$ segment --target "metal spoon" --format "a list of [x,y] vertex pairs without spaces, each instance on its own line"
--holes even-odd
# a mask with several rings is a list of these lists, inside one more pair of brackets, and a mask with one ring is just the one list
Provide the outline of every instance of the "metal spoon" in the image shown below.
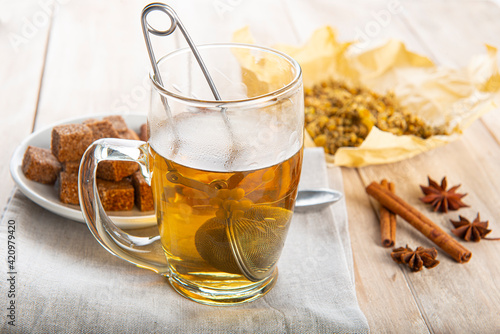
[[313,189],[299,190],[297,196],[295,206],[295,212],[302,212],[314,210],[319,210],[324,208],[340,200],[344,195],[340,192],[335,190],[324,188],[317,189]]

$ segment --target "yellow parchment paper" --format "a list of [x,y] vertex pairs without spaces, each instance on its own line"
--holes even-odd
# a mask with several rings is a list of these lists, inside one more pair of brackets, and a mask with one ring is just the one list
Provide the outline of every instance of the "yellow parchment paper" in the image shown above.
[[[497,63],[497,49],[486,44],[486,52],[471,59],[468,65],[462,68],[453,68],[438,66],[426,57],[407,50],[403,42],[395,40],[391,40],[379,47],[360,53],[352,52],[354,42],[338,42],[334,31],[330,26],[316,30],[307,43],[299,47],[287,45],[276,45],[272,47],[289,55],[298,61],[303,71],[303,79],[305,87],[313,85],[330,78],[346,82],[352,85],[362,85],[380,94],[392,90],[403,105],[430,125],[445,127],[450,135],[433,136],[425,140],[414,136],[397,136],[373,127],[364,142],[358,147],[350,147],[340,148],[334,156],[327,154],[327,162],[340,166],[358,167],[369,165],[396,162],[446,144],[456,139],[474,121],[490,110],[500,105],[500,76]],[[233,37],[234,42],[254,44],[255,42],[248,27],[236,31]],[[243,66],[253,72],[256,78],[270,75],[258,72],[263,70],[253,66],[248,62]],[[312,140],[306,136],[306,146],[314,146]]]

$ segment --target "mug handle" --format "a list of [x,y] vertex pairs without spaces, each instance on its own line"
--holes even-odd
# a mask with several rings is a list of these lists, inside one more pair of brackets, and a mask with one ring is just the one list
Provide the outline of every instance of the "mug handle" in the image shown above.
[[82,158],[80,165],[78,183],[80,206],[85,220],[91,232],[101,245],[112,254],[140,267],[152,270],[168,277],[170,273],[167,261],[162,249],[158,244],[160,239],[159,235],[144,237],[135,236],[124,231],[116,226],[108,216],[105,211],[100,200],[96,180],[96,172],[98,163],[105,160],[124,161],[133,161],[139,164],[140,170],[146,181],[150,186],[151,180],[148,168],[148,155],[146,143],[142,141],[106,138],[97,140],[87,149]]

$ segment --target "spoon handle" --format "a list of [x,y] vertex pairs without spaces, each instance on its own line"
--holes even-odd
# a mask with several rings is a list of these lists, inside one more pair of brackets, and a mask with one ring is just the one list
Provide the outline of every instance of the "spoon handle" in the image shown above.
[[314,209],[318,210],[328,206],[342,199],[343,195],[341,192],[335,190],[324,188],[318,189],[309,189],[299,190],[297,196],[295,206],[295,211],[300,212]]

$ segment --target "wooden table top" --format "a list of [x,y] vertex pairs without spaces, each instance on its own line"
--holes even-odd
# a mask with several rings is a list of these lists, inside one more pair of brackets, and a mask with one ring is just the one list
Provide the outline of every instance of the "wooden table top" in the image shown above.
[[[463,242],[473,255],[469,263],[459,264],[442,252],[437,256],[441,263],[434,269],[413,273],[392,261],[389,249],[380,246],[377,207],[364,190],[370,182],[386,178],[396,183],[397,193],[423,212],[446,231],[451,229],[449,218],[458,219],[458,212],[443,214],[434,213],[417,199],[421,194],[418,184],[426,184],[428,175],[436,179],[447,176],[450,185],[461,183],[460,190],[469,194],[464,199],[471,207],[459,210],[459,214],[473,219],[479,211],[482,219],[489,221],[493,236],[500,236],[500,112],[496,109],[477,121],[455,142],[398,163],[360,168],[342,168],[355,268],[357,296],[373,332],[451,333],[472,332],[489,333],[500,332],[500,241]],[[148,1],[55,1],[52,7],[35,0],[0,3],[0,131],[4,140],[0,142],[0,155],[4,162],[0,167],[0,205],[5,208],[15,188],[9,173],[8,162],[16,146],[34,130],[66,118],[95,113],[120,112],[147,112],[148,100],[145,89],[149,64],[140,26],[139,14]],[[328,0],[300,1],[255,1],[233,0],[189,1],[169,1],[175,8],[196,43],[229,42],[233,31],[248,24],[260,43],[271,45],[276,42],[299,45],[305,42],[314,30],[328,24],[338,30],[341,41],[367,36],[367,47],[387,38],[399,38],[413,51],[427,56],[439,64],[455,67],[465,65],[475,54],[485,53],[484,43],[500,47],[500,6],[493,1],[451,0],[332,1]],[[398,217],[397,246],[434,246],[431,242]],[[178,40],[174,39],[155,44],[159,53],[178,48]]]

